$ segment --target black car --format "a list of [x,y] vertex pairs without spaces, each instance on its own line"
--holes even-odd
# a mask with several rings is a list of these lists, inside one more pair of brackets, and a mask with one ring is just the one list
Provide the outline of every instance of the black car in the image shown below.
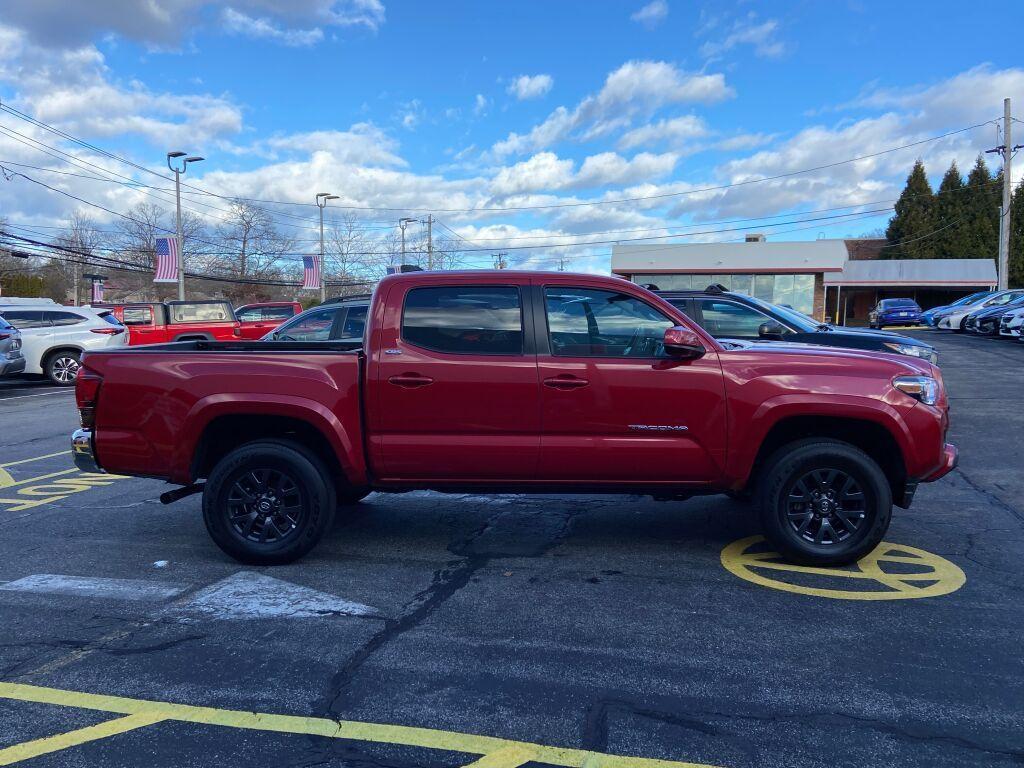
[[840,327],[818,322],[809,316],[794,310],[769,303],[748,295],[726,291],[722,286],[713,285],[702,291],[662,291],[649,285],[653,291],[681,310],[716,338],[761,341],[781,341],[902,354],[922,358],[934,363],[938,358],[937,351],[931,346],[914,338],[890,332]]
[[974,334],[999,337],[1000,323],[1002,317],[1008,310],[1021,308],[1024,304],[1024,294],[1002,305],[980,309],[967,316],[964,323],[964,330]]

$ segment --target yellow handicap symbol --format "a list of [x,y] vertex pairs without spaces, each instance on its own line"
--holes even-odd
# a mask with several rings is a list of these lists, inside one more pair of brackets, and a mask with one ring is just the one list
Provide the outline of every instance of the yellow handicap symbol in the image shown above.
[[[722,565],[739,578],[765,587],[798,594],[846,600],[895,600],[934,597],[951,593],[962,587],[966,581],[965,573],[952,562],[932,553],[906,545],[884,542],[851,567],[815,567],[795,565],[783,561],[778,553],[761,546],[766,540],[761,536],[751,536],[729,544],[721,552]],[[839,589],[845,580],[852,587],[850,580],[855,580],[860,589]]]

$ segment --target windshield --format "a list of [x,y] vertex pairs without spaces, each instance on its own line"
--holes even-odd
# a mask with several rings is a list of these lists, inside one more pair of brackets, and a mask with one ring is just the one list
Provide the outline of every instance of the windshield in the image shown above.
[[797,311],[783,307],[749,296],[743,297],[751,303],[776,315],[781,317],[783,321],[794,327],[799,331],[808,332],[814,331],[824,323],[819,323],[812,318]]
[[984,292],[980,292],[963,297],[947,306],[953,307],[956,306],[962,306],[974,303],[991,294],[986,291]]

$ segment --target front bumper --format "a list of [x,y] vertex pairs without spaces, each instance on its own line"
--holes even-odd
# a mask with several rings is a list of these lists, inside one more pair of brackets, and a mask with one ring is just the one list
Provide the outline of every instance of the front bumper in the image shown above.
[[93,446],[93,438],[92,431],[87,429],[76,429],[71,438],[72,452],[72,457],[75,465],[80,471],[88,473],[104,473],[103,469],[97,463]]
[[922,482],[932,482],[941,478],[953,470],[958,465],[959,457],[957,446],[946,442],[943,447],[943,457],[939,468],[926,477],[922,479]]

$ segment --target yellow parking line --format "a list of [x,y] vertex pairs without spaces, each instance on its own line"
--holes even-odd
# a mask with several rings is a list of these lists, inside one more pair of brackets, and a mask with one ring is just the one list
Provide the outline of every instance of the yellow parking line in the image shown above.
[[55,752],[96,740],[105,738],[157,723],[165,719],[161,714],[140,712],[72,731],[11,746],[0,750],[0,766],[8,765],[38,756]]
[[[793,572],[847,578],[877,580],[876,575],[859,571],[852,571],[830,568],[792,565],[787,563],[777,563],[761,561],[750,564],[753,568],[779,570]],[[928,573],[890,574],[895,578],[904,581],[934,581],[936,577],[933,571]]]
[[25,485],[42,480],[75,473],[79,471],[75,468],[59,471],[21,480],[16,480],[7,473],[0,469],[0,489],[5,489]]
[[318,736],[477,754],[483,756],[474,765],[490,768],[510,768],[522,764],[521,757],[566,768],[715,768],[707,765],[647,758],[611,755],[584,750],[549,746],[494,737],[407,726],[241,711],[86,693],[22,684],[0,682],[0,698],[155,718],[152,722],[168,720],[252,730]]

